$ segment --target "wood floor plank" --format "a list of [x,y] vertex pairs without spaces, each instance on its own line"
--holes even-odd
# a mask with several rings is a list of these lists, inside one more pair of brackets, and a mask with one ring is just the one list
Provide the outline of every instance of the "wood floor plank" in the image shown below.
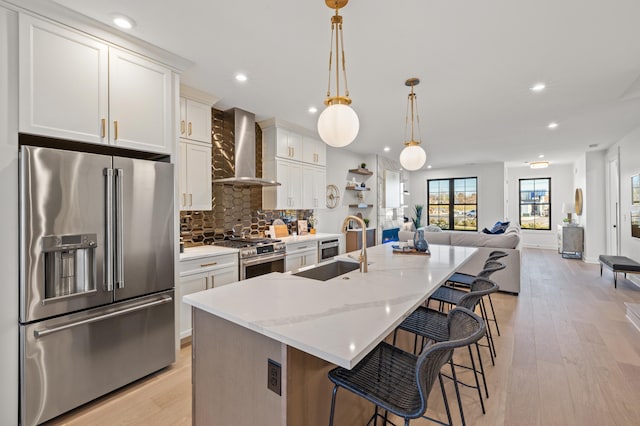
[[[496,365],[492,367],[486,347],[482,350],[490,396],[485,402],[487,413],[483,416],[475,391],[471,389],[461,389],[467,425],[489,426],[506,425],[640,425],[640,406],[637,402],[640,394],[640,333],[625,317],[625,302],[640,303],[640,288],[619,276],[618,288],[614,290],[612,274],[606,272],[600,277],[599,266],[572,259],[564,259],[554,250],[522,249],[521,292],[518,297],[500,293],[492,297],[500,324],[501,336],[494,336],[497,352]],[[187,346],[182,349],[175,365],[55,419],[50,425],[140,425],[167,426],[191,424],[191,349]],[[437,385],[429,399],[428,415],[442,420],[446,419],[442,398]],[[452,384],[447,382],[447,391],[455,424],[461,424]],[[432,425],[427,419],[410,422],[415,426]]]

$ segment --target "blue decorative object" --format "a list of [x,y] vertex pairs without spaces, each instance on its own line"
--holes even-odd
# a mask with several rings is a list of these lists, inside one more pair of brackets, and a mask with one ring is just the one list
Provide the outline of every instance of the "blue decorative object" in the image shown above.
[[511,222],[502,222],[498,221],[494,225],[490,231],[486,228],[485,228],[481,231],[487,234],[501,234],[505,232],[508,227],[510,223]]
[[417,230],[414,234],[414,241],[413,239],[415,249],[418,251],[425,252],[428,250],[428,242],[425,240],[424,235],[424,230]]

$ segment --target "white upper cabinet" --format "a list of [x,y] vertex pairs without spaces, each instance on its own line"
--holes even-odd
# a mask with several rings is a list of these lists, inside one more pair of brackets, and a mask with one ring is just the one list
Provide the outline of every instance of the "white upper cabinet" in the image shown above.
[[280,186],[263,188],[263,207],[266,209],[299,209],[303,208],[302,204],[303,182],[303,167],[301,162],[284,160],[279,158],[274,161],[268,161],[263,163],[263,177],[275,180],[281,184]]
[[302,136],[296,133],[282,128],[273,127],[266,130],[265,138],[270,146],[275,145],[276,149],[275,155],[278,157],[293,160],[302,160]]
[[211,146],[182,140],[179,142],[180,148],[179,177],[179,200],[180,210],[212,210],[211,166]]
[[108,93],[108,46],[80,33],[36,19],[28,15],[20,14],[19,19],[19,126],[21,132],[96,143],[107,143]]
[[171,74],[170,70],[143,58],[114,48],[110,48],[109,55],[109,73],[110,119],[112,126],[110,133],[110,143],[120,146],[142,150],[166,152],[170,152],[172,143],[171,132]]
[[152,152],[171,153],[173,144],[172,129],[172,71],[143,57],[118,49],[90,36],[67,27],[41,20],[25,14],[20,14],[19,23],[19,94],[20,98],[19,123],[21,132],[92,143],[109,144]]
[[184,139],[192,140],[210,144],[212,136],[211,134],[212,124],[212,115],[211,106],[182,97],[180,99],[180,137]]
[[303,137],[302,144],[303,152],[302,161],[312,164],[320,166],[326,166],[326,144],[323,142],[314,138]]
[[307,165],[303,165],[303,182],[302,197],[303,195],[302,206],[303,209],[316,209],[325,208],[326,174],[326,168]]

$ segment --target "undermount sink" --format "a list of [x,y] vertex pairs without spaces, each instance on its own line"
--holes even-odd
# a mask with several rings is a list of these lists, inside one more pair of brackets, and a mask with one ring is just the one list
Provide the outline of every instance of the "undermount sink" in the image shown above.
[[344,261],[336,261],[295,273],[293,275],[316,280],[325,281],[349,272],[359,269],[359,263]]

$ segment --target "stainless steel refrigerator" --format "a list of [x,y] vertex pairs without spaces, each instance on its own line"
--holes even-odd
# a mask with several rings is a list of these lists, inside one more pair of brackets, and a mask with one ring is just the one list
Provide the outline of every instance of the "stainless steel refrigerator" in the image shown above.
[[37,147],[21,146],[20,155],[20,415],[22,425],[38,424],[171,364],[175,359],[174,321],[173,166],[169,163]]

